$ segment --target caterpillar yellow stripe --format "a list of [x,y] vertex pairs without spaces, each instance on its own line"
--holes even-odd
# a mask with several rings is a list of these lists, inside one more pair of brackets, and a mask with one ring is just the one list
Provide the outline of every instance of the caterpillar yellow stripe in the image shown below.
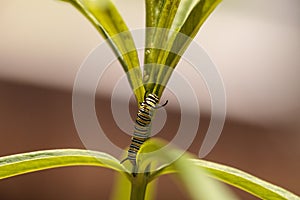
[[142,144],[149,138],[150,134],[150,130],[153,113],[155,108],[156,110],[159,99],[156,94],[149,94],[140,105],[135,122],[133,135],[131,139],[131,143],[128,150],[128,154],[126,158],[120,162],[122,163],[127,160],[129,160],[132,164],[135,167],[137,163],[136,158],[137,154],[139,151]]

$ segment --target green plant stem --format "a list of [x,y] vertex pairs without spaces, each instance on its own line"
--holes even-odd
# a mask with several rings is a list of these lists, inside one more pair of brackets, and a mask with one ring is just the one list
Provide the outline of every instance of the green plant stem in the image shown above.
[[131,181],[132,182],[131,189],[131,195],[130,199],[133,200],[143,200],[145,199],[146,191],[148,183],[148,178],[146,174],[144,173],[139,173],[141,174],[137,174],[135,178],[134,176]]

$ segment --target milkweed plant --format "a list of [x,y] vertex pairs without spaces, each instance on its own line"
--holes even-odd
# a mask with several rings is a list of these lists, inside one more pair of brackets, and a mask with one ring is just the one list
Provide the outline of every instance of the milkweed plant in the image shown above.
[[205,21],[222,0],[145,0],[146,14],[146,37],[144,53],[144,67],[142,73],[135,44],[127,26],[117,9],[111,0],[61,0],[71,4],[87,18],[103,37],[107,40],[126,73],[130,85],[137,101],[138,112],[132,140],[128,151],[124,156],[123,161],[103,152],[79,149],[58,149],[32,152],[0,157],[0,179],[4,179],[27,173],[53,168],[72,166],[94,166],[108,168],[119,173],[111,199],[130,199],[134,200],[153,199],[156,181],[161,175],[170,174],[179,179],[187,192],[192,199],[221,200],[238,199],[221,182],[231,185],[262,199],[282,199],[295,200],[300,198],[294,194],[282,188],[260,179],[238,169],[197,158],[192,155],[174,147],[162,150],[168,143],[160,139],[148,139],[151,131],[151,121],[154,116],[153,113],[159,104],[159,100],[171,76],[181,57]]

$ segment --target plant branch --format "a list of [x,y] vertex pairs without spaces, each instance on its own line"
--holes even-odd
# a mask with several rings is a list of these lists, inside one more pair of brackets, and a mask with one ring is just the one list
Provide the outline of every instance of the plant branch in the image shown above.
[[131,193],[130,200],[144,200],[145,198],[147,186],[149,182],[147,173],[140,173],[135,176],[137,177],[133,177],[131,181],[132,182],[131,189]]

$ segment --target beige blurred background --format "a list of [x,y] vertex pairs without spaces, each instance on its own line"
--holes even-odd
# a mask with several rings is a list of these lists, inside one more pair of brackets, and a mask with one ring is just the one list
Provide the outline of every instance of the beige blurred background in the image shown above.
[[[227,96],[227,118],[223,133],[215,148],[206,159],[234,166],[287,188],[300,195],[300,149],[299,145],[300,139],[300,82],[298,77],[300,73],[300,0],[254,0],[250,1],[224,0],[202,28],[195,39],[207,52],[218,68],[223,78]],[[72,86],[78,69],[85,58],[102,40],[96,31],[83,16],[69,4],[56,1],[34,0],[1,0],[0,9],[0,156],[34,150],[58,148],[84,148],[77,134],[73,123],[71,105]],[[107,170],[84,167],[74,167],[34,173],[0,181],[0,199],[107,199],[113,184],[113,173]],[[103,115],[101,123],[112,132],[111,139],[124,147],[128,144],[129,138],[123,134],[113,121],[110,110],[109,87],[103,87],[97,100],[97,108],[99,115]],[[140,0],[115,0],[117,6],[131,30],[144,27],[144,3]],[[167,199],[173,197],[184,198],[184,190],[172,189],[180,186],[167,176],[160,180],[157,199]],[[209,103],[207,93],[200,105],[204,112],[200,126],[199,134],[189,151],[197,153],[209,121]],[[168,118],[164,134],[158,135],[170,140],[174,128],[172,124],[178,122],[178,113],[175,106],[171,104],[167,106]],[[234,190],[244,199],[256,199],[248,194]],[[115,62],[116,73],[122,73],[121,67]],[[183,70],[183,63],[178,66],[178,71]],[[102,85],[109,85],[109,79],[107,79]],[[134,106],[130,107],[134,114]],[[201,98],[201,92],[197,95]]]

